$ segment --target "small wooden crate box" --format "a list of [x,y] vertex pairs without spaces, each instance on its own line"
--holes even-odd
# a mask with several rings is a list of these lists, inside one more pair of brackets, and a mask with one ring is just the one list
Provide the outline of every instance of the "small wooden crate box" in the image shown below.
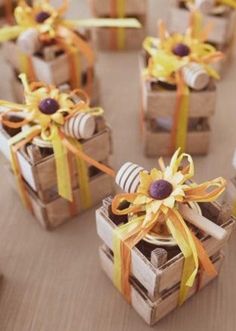
[[[173,120],[176,102],[176,88],[157,82],[152,82],[143,78],[144,69],[147,65],[147,57],[145,53],[142,53],[140,57],[140,74],[141,80],[142,108],[143,135],[144,145],[144,152],[147,157],[154,157],[158,155],[167,156],[171,154],[170,144],[171,140],[171,128],[173,124]],[[206,89],[200,91],[190,90],[188,117],[189,117],[188,124],[186,151],[193,155],[203,155],[208,154],[210,138],[210,125],[209,120],[215,112],[216,100],[216,86],[211,80]]]
[[[208,42],[212,43],[218,50],[224,52],[225,56],[224,60],[219,63],[215,65],[218,71],[222,72],[231,58],[233,45],[234,41],[235,31],[236,15],[236,11],[225,6],[225,10],[220,13],[214,12],[211,14],[203,14],[203,25],[205,26],[209,23],[211,23],[213,28],[210,33],[208,38]],[[170,11],[169,24],[171,32],[178,32],[183,33],[188,28],[190,19],[190,12],[186,5],[184,1],[178,0],[173,0],[172,5]]]
[[[27,190],[29,193],[33,211],[36,217],[43,226],[48,229],[53,228],[63,223],[70,218],[78,214],[83,210],[80,204],[80,188],[78,187],[77,170],[74,157],[71,155],[72,178],[72,182],[74,198],[75,203],[70,203],[58,195],[56,169],[55,160],[52,149],[48,148],[40,148],[32,144],[29,144],[19,150],[17,153],[22,175],[26,184]],[[107,165],[109,162],[109,157],[112,151],[111,133],[109,128],[102,117],[97,117],[96,122],[96,133],[89,139],[81,141],[84,152],[95,160]],[[88,169],[90,190],[92,197],[92,205],[95,205],[113,191],[113,185],[110,177],[91,166]],[[9,161],[10,159],[10,152],[8,144],[8,139],[16,134],[17,130],[10,130],[1,126],[0,133],[0,150]]]
[[[211,21],[213,28],[209,36],[209,42],[220,46],[231,43],[233,39],[235,31],[235,25],[236,13],[234,9],[226,8],[222,14],[216,14],[204,15],[204,26]],[[189,23],[189,19],[190,13],[183,1],[179,0],[174,0],[171,7],[170,14],[170,28],[171,32],[178,32],[182,33],[186,31],[188,27]]]
[[[143,240],[131,250],[131,303],[133,307],[150,326],[155,323],[177,307],[178,305],[179,284],[181,279],[184,259],[178,248],[172,248],[168,249],[167,260],[161,262],[156,259],[156,246],[148,243]],[[200,206],[204,216],[221,226],[227,231],[227,237],[223,240],[219,241],[210,236],[207,236],[200,232],[199,237],[207,253],[211,258],[214,263],[217,270],[219,271],[223,258],[221,251],[229,238],[234,227],[235,222],[229,213],[229,209],[225,210],[215,203],[202,203]],[[113,274],[113,230],[118,226],[124,222],[124,217],[121,218],[111,213],[111,203],[112,199],[109,198],[103,201],[103,206],[97,210],[96,218],[97,230],[98,234],[103,241],[103,245],[100,249],[100,256],[102,267],[107,274],[112,280]],[[194,286],[189,292],[188,297],[194,295],[198,289],[203,287],[213,280],[203,273],[199,275],[201,280],[196,282]]]
[[[101,28],[93,30],[93,38],[98,49],[106,51],[111,50],[133,50],[140,49],[143,41],[146,34],[147,10],[147,0],[125,0],[124,3],[125,19],[130,17],[135,18],[142,24],[142,28],[138,29],[126,28],[122,29],[116,28]],[[113,7],[117,7],[117,0],[89,0],[90,6],[94,17],[103,18],[112,17],[119,18],[119,15],[113,13]],[[120,33],[122,40],[124,37],[124,44],[120,48],[118,41]]]
[[[45,46],[38,52],[29,56],[29,61],[22,53],[16,42],[10,41],[3,43],[3,53],[6,60],[14,71],[14,75],[16,76],[20,73],[26,71],[28,66],[32,66],[35,78],[35,80],[40,81],[57,86],[64,84],[69,84],[71,80],[71,72],[69,56],[56,44]],[[79,84],[80,85],[75,87],[85,89],[87,86],[88,77],[89,73],[94,79],[96,83],[96,79],[94,76],[94,68],[89,68],[87,62],[82,53],[78,51],[77,58],[77,68],[78,72],[74,73],[77,75]],[[96,97],[95,86],[91,86],[90,98]],[[20,88],[15,87],[17,90],[18,99],[20,96]],[[16,86],[17,82],[15,79],[14,85]]]

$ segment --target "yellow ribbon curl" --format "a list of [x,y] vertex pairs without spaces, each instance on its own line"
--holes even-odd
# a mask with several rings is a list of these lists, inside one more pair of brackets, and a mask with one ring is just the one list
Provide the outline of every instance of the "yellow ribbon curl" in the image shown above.
[[[128,223],[118,226],[113,232],[114,272],[113,281],[116,286],[130,303],[131,298],[131,292],[129,279],[130,275],[131,257],[131,249],[150,232],[154,231],[155,226],[160,222],[164,221],[169,231],[175,240],[184,256],[184,264],[179,295],[179,305],[185,301],[189,288],[192,287],[196,278],[200,265],[209,276],[215,276],[217,272],[207,254],[201,243],[189,228],[182,216],[179,210],[179,205],[194,202],[211,202],[218,198],[225,188],[227,182],[222,178],[218,178],[198,185],[189,183],[189,179],[194,175],[194,167],[192,159],[189,154],[180,154],[178,149],[173,156],[169,166],[165,167],[162,159],[160,163],[161,170],[154,169],[149,173],[145,172],[141,172],[140,177],[140,184],[135,194],[124,193],[116,195],[112,202],[112,213],[119,215],[128,215]],[[173,187],[172,193],[166,198],[162,200],[156,200],[150,196],[149,189],[151,184],[155,181],[161,179],[167,180]],[[118,209],[122,201],[127,201],[130,205],[125,209]],[[184,163],[187,157],[188,164]]]

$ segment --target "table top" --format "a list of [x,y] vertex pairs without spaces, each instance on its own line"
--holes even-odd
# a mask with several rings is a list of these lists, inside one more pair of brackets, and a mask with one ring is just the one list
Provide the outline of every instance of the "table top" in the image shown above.
[[[5,168],[5,162],[1,158],[0,195],[0,267],[4,277],[0,286],[0,330],[5,331],[101,331],[144,331],[150,329],[136,313],[124,300],[102,271],[99,264],[98,253],[99,240],[96,233],[94,208],[52,232],[45,232],[27,211],[23,208],[17,195],[9,186]],[[141,138],[139,127],[140,92],[139,87],[138,52],[129,53],[98,53],[97,72],[101,86],[101,100],[106,112],[106,116],[113,129],[114,149],[113,163],[115,170],[124,162],[130,160],[150,169],[158,160],[145,158],[142,153]],[[165,331],[203,330],[232,331],[236,329],[236,316],[235,312],[236,288],[234,281],[236,277],[236,246],[234,242],[236,235],[234,233],[226,252],[226,259],[219,278],[181,307],[159,322],[153,329]],[[229,178],[233,176],[232,158],[236,143],[236,131],[234,127],[235,113],[235,89],[234,80],[236,72],[236,61],[232,58],[232,63],[218,87],[217,111],[212,123],[211,149],[208,157],[194,157],[196,168],[196,179],[203,180],[221,175]],[[167,16],[166,0],[150,0],[149,32],[155,34],[155,24],[157,17]],[[9,98],[10,85],[8,81],[10,70],[6,67],[1,55],[0,69],[1,71],[0,98]],[[76,12],[85,16],[89,15],[86,0],[74,1],[72,1],[71,16],[76,17]]]

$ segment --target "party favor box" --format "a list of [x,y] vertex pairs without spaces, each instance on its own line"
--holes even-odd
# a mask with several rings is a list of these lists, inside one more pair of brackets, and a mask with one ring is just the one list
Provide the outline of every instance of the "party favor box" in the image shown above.
[[[28,73],[29,77],[33,80],[43,81],[49,84],[53,84],[57,86],[68,84],[73,88],[82,88],[89,93],[93,102],[94,90],[94,82],[99,80],[94,74],[94,67],[89,65],[86,58],[83,53],[78,49],[71,54],[68,52],[56,42],[49,45],[45,44],[41,44],[40,49],[34,51],[30,56],[23,52],[17,43],[13,41],[9,41],[3,44],[3,51],[4,55],[14,72],[14,85],[17,85],[17,77],[19,73],[23,71]],[[23,41],[32,45],[34,41],[31,38],[30,34],[26,33],[26,37],[21,37],[29,40]],[[23,95],[18,88],[17,101]]]
[[[24,1],[19,2],[15,10],[15,16],[16,24],[11,26],[0,29],[0,41],[3,42],[3,51],[6,59],[13,70],[16,77],[20,72],[25,72],[31,81],[40,81],[58,86],[62,84],[69,84],[72,89],[79,88],[83,88],[92,100],[94,89],[94,83],[97,79],[94,74],[95,56],[89,42],[90,36],[87,28],[77,26],[77,21],[63,19],[63,15],[67,9],[67,4],[65,1],[59,8],[55,8],[47,1],[36,2],[31,6]],[[15,78],[14,85],[18,84]]]
[[191,154],[196,155],[204,155],[208,153],[210,137],[210,120],[215,113],[216,101],[216,93],[215,78],[218,78],[218,73],[211,67],[210,63],[222,57],[221,53],[216,51],[214,47],[197,40],[192,34],[191,29],[183,35],[177,33],[170,36],[165,29],[164,25],[161,21],[159,25],[160,33],[160,38],[147,37],[144,42],[144,51],[140,54],[141,97],[142,95],[141,114],[144,148],[145,155],[149,157],[154,157],[158,155],[168,156],[172,154],[175,149],[179,147]]
[[[185,187],[183,192],[181,186],[184,182],[183,173],[178,167],[180,159],[176,159],[176,154],[172,159],[170,166],[160,171],[156,169],[148,172],[139,166],[129,162],[123,165],[117,174],[116,181],[125,192],[104,200],[102,206],[97,211],[96,216],[97,232],[103,243],[99,248],[99,252],[102,268],[125,298],[145,321],[150,325],[154,324],[204,287],[218,275],[224,258],[223,250],[235,225],[235,221],[230,214],[230,210],[214,201],[221,192],[225,183],[221,178],[198,185],[189,183],[189,188]],[[212,193],[211,198],[206,191],[208,187],[212,187]],[[200,200],[200,194],[202,203],[192,202],[196,199]],[[185,257],[189,249],[188,262]],[[191,177],[188,172],[185,178]],[[183,155],[179,157],[184,160]],[[179,180],[181,184],[176,184]]]
[[217,64],[217,69],[223,70],[231,58],[235,32],[236,12],[235,10],[236,6],[235,1],[227,1],[221,0],[217,1],[213,0],[187,0],[183,1],[179,0],[173,0],[171,6],[169,22],[171,32],[175,32],[177,31],[183,33],[188,26],[190,20],[192,20],[191,16],[191,12],[198,10],[200,12],[196,14],[196,19],[198,20],[198,24],[202,24],[204,25],[209,24],[211,27],[210,32],[207,40],[214,45],[220,51],[224,52],[225,56],[224,61]]
[[147,11],[147,0],[89,0],[90,6],[92,12],[94,17],[101,18],[107,18],[107,17],[119,19],[128,18],[136,18],[140,22],[142,26],[138,29],[130,28],[110,28],[110,27],[98,29],[93,29],[93,37],[95,41],[97,48],[104,50],[113,50],[111,51],[120,50],[131,50],[140,49],[144,38],[146,33]]
[[[90,108],[88,103],[76,92],[65,93],[47,85],[35,84],[34,88],[26,84],[26,105],[21,105],[25,112],[20,111],[16,112],[21,106],[13,103],[0,102],[10,110],[4,115],[0,131],[0,149],[11,165],[12,177],[19,193],[24,203],[32,212],[43,227],[50,229],[59,225],[92,206],[97,204],[103,198],[113,191],[112,181],[110,176],[109,159],[112,150],[111,131],[104,118],[102,108]],[[45,97],[47,93],[55,96],[55,98]],[[54,109],[50,116],[50,108]]]

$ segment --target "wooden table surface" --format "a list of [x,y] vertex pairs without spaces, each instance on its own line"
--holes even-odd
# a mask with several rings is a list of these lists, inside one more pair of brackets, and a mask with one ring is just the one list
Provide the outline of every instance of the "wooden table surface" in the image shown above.
[[[0,331],[141,331],[150,329],[130,306],[129,307],[101,270],[98,257],[99,240],[96,234],[94,210],[89,211],[53,232],[45,232],[22,206],[17,195],[10,188],[4,167],[4,160],[1,158],[0,196],[0,267],[4,276],[0,289]],[[105,109],[107,118],[112,126],[114,139],[114,149],[113,164],[116,169],[124,162],[129,160],[150,168],[156,164],[156,160],[144,159],[142,152],[138,114],[140,102],[138,64],[138,53],[111,54],[98,54],[97,72],[101,81],[102,103]],[[236,281],[236,247],[234,234],[227,250],[225,263],[219,278],[183,306],[158,323],[153,329],[164,331],[197,331],[201,330],[218,331],[236,331],[236,316],[235,312],[236,292],[235,279]],[[212,122],[212,140],[210,154],[206,157],[195,158],[196,170],[196,179],[202,180],[222,175],[229,179],[234,173],[231,163],[233,152],[236,145],[236,132],[235,128],[236,110],[235,104],[236,96],[235,85],[236,61],[234,60],[219,86],[219,94],[217,104],[217,113]],[[168,0],[152,0],[150,4],[149,30],[155,35],[155,23],[158,16],[166,17]],[[8,98],[10,89],[8,79],[10,72],[2,60],[0,66],[1,73],[0,98]],[[85,0],[72,0],[71,17],[89,15]]]

